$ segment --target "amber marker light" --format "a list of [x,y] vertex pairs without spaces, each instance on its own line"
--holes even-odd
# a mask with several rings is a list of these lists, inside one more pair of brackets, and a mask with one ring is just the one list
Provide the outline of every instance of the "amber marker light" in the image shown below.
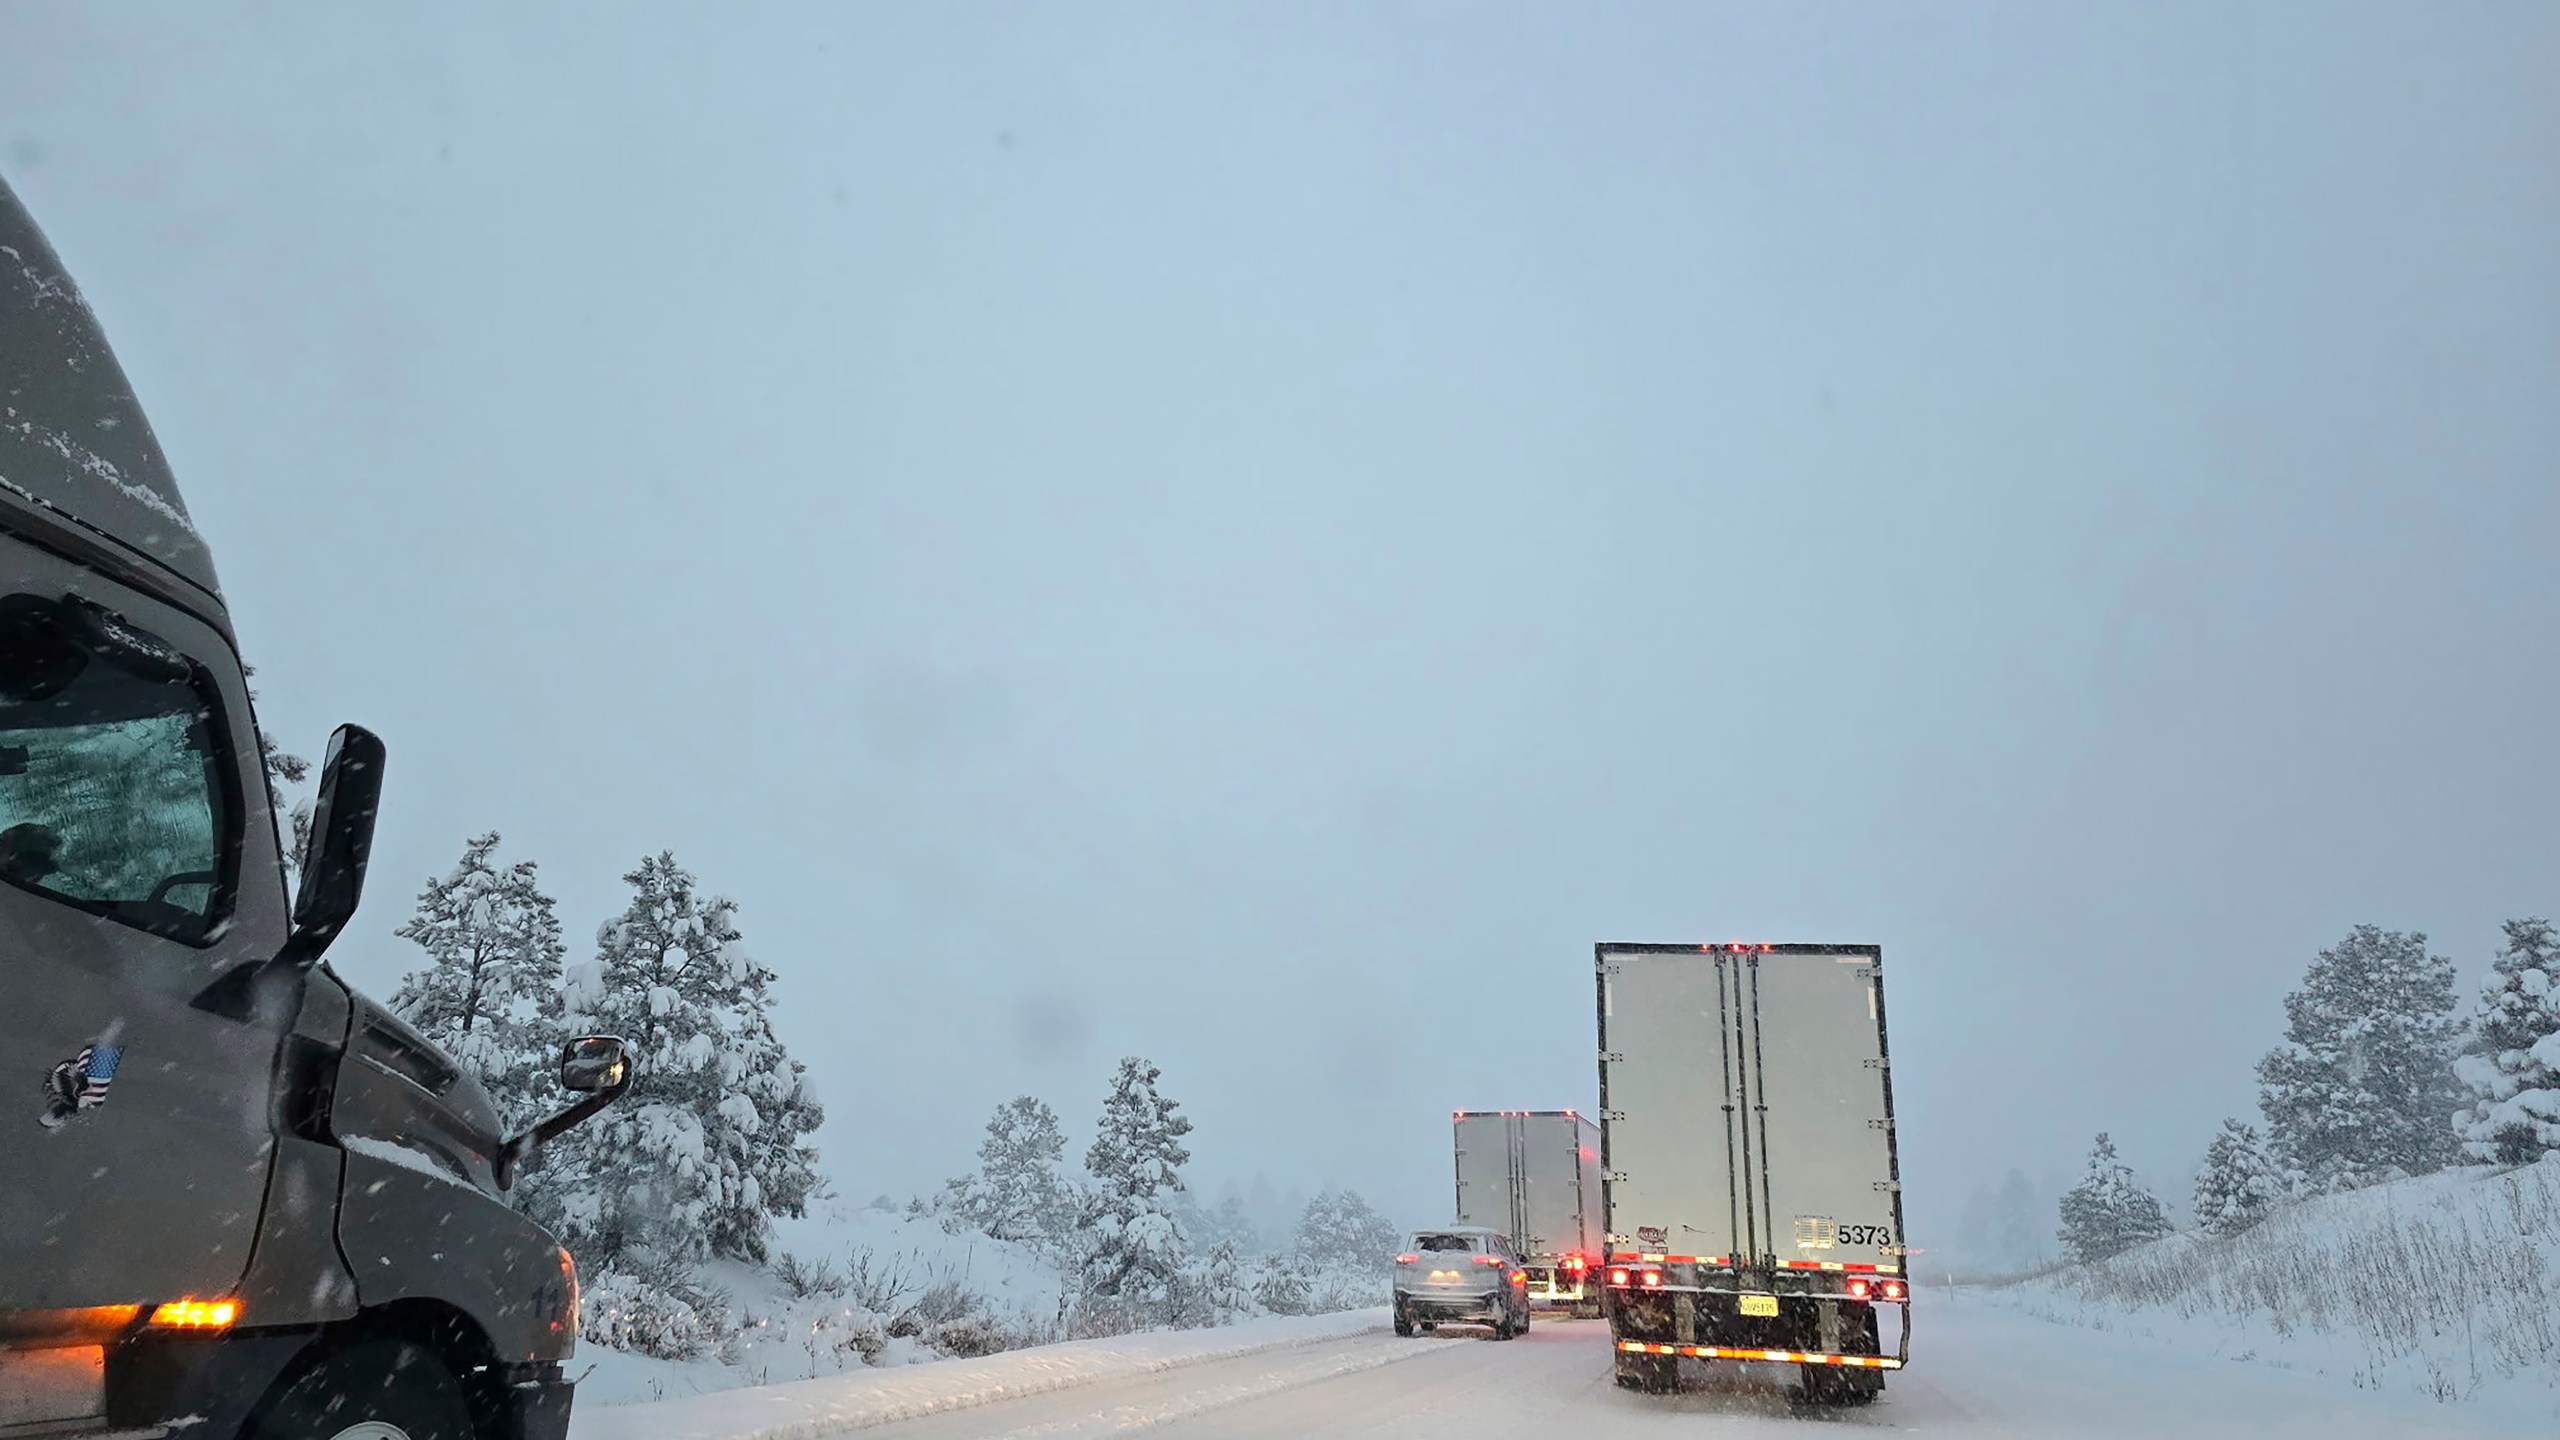
[[180,1300],[164,1302],[156,1306],[151,1314],[150,1323],[158,1327],[178,1329],[207,1330],[228,1328],[236,1321],[239,1309],[238,1301],[231,1299],[213,1300]]

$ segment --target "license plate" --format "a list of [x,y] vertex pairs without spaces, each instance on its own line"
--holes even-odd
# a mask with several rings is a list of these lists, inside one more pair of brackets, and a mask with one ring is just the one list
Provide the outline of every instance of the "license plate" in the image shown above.
[[1742,1315],[1751,1317],[1774,1318],[1779,1314],[1778,1298],[1773,1294],[1744,1294],[1739,1296],[1739,1310]]
[[1435,1283],[1442,1282],[1455,1282],[1461,1278],[1459,1272],[1443,1270],[1430,1271],[1429,1280]]

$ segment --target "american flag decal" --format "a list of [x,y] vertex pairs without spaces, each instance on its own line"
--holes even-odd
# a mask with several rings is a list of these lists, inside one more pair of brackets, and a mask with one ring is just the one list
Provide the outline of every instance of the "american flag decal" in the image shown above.
[[101,1043],[85,1047],[79,1058],[78,1069],[83,1078],[76,1106],[82,1110],[93,1108],[103,1102],[120,1063],[121,1046]]
[[119,1026],[110,1028],[105,1036],[83,1047],[77,1054],[52,1067],[43,1085],[46,1104],[39,1121],[46,1129],[57,1129],[80,1114],[103,1105],[122,1058],[122,1047],[111,1038],[121,1030]]

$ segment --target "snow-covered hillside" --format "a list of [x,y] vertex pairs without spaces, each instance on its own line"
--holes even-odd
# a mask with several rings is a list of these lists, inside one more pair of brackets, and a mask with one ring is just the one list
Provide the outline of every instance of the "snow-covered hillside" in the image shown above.
[[2454,1402],[2507,1386],[2560,1387],[2560,1153],[2521,1169],[2459,1168],[2294,1204],[2234,1237],[2185,1232],[2090,1266],[2070,1268],[1988,1293],[2044,1319],[2096,1329],[2132,1331],[2246,1360],[2326,1375],[2362,1388],[2408,1389]]
[[[935,1218],[831,1198],[812,1202],[806,1218],[776,1218],[770,1268],[717,1260],[702,1267],[706,1328],[722,1336],[699,1359],[665,1360],[597,1338],[659,1321],[664,1296],[637,1295],[608,1278],[584,1297],[583,1339],[572,1365],[582,1405],[624,1404],[830,1376],[868,1367],[896,1367],[1086,1337],[1075,1316],[1076,1284],[1047,1250],[970,1231],[954,1234]],[[1352,1269],[1305,1271],[1304,1309],[1331,1312],[1384,1302],[1383,1281]],[[1253,1319],[1260,1307],[1230,1317]]]

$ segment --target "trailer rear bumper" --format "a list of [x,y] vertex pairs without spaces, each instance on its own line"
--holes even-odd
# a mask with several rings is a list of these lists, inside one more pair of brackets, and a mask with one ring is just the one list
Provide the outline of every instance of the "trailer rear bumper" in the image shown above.
[[1527,1286],[1532,1303],[1560,1306],[1576,1306],[1597,1300],[1598,1287],[1590,1281],[1590,1271],[1561,1268],[1544,1268],[1533,1266],[1526,1268]]
[[1782,1363],[1837,1365],[1847,1367],[1889,1370],[1902,1368],[1905,1362],[1901,1357],[1755,1349],[1743,1347],[1622,1340],[1616,1343],[1620,1353]]

